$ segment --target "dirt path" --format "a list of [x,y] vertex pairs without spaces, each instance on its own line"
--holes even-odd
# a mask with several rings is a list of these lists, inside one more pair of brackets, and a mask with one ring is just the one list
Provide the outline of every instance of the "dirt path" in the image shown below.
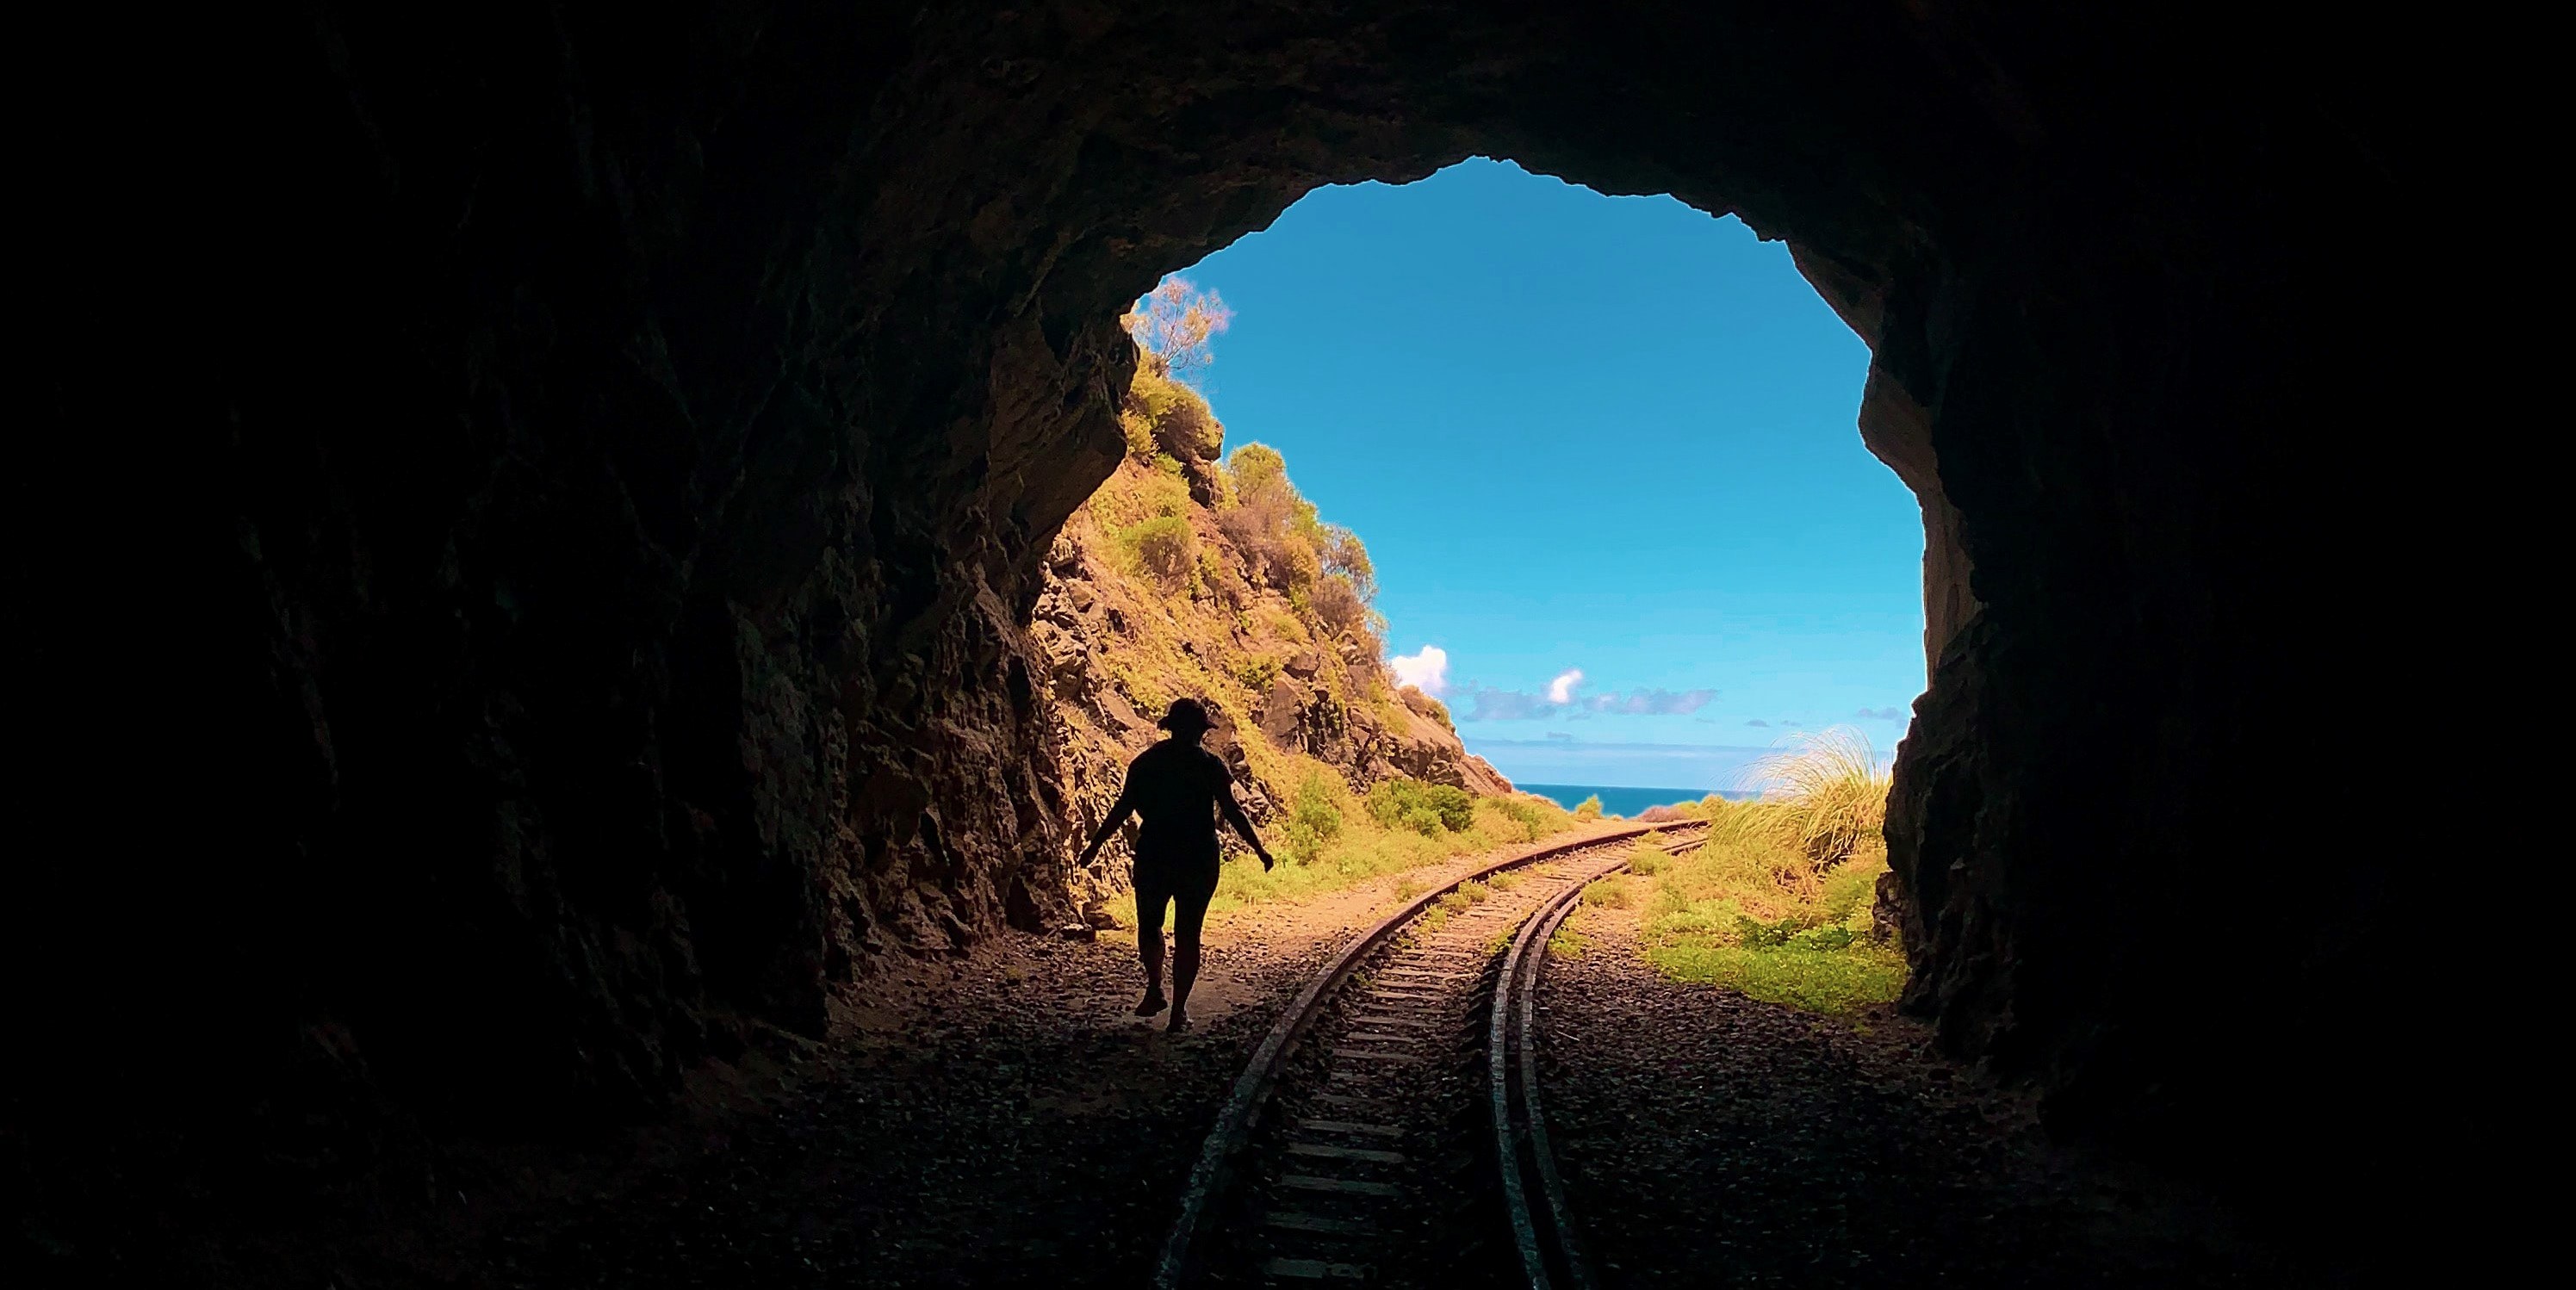
[[1588,906],[1569,925],[1589,943],[1579,957],[1552,956],[1539,996],[1544,1082],[1552,1134],[1601,1276],[1608,1286],[2297,1286],[2309,1280],[2277,1256],[2234,1238],[2218,1215],[2179,1190],[2090,1168],[2043,1142],[2028,1104],[1977,1085],[1928,1051],[1928,1032],[1882,1008],[1858,1020],[1822,1019],[1718,989],[1663,980],[1639,956],[1635,912]]

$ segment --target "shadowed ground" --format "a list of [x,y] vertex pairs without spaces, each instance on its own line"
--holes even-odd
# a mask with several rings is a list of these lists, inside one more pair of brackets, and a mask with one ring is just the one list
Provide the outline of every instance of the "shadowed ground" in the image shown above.
[[[1010,935],[950,960],[906,962],[856,988],[836,1005],[835,1038],[818,1044],[782,1036],[695,1074],[685,1113],[669,1122],[575,1147],[449,1142],[426,1149],[415,1168],[383,1170],[367,1193],[234,1195],[216,1231],[131,1208],[122,1234],[84,1233],[91,1250],[115,1245],[123,1284],[336,1287],[1137,1286],[1148,1278],[1184,1178],[1230,1082],[1277,1011],[1336,947],[1396,903],[1397,879],[1381,878],[1299,904],[1261,903],[1214,915],[1197,1032],[1175,1038],[1128,1014],[1138,991],[1132,940],[1115,930],[1092,942]],[[2301,1282],[2178,1189],[2109,1177],[2042,1146],[2025,1102],[1978,1089],[1966,1072],[1929,1055],[1919,1026],[1878,1015],[1861,1028],[1658,978],[1636,955],[1631,912],[1588,906],[1574,922],[1589,950],[1553,961],[1543,998],[1549,1104],[1581,1212],[1610,1285],[2283,1285]],[[1486,857],[1408,873],[1420,889]]]
[[1819,1017],[1724,990],[1664,980],[1641,958],[1634,911],[1590,906],[1569,925],[1587,943],[1578,957],[1552,956],[1539,998],[1550,1131],[1608,1286],[2297,1286],[2311,1281],[2288,1260],[2237,1236],[2223,1216],[2181,1188],[2104,1171],[2043,1143],[2028,1099],[1999,1094],[1932,1054],[1927,1029],[1878,1005],[1853,1018]]

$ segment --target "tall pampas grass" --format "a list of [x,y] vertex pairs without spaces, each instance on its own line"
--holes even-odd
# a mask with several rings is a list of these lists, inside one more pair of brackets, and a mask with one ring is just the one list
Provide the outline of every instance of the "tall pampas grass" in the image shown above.
[[1748,776],[1762,793],[1761,804],[1782,809],[1762,812],[1765,824],[1778,829],[1822,873],[1852,858],[1856,853],[1881,847],[1886,801],[1891,785],[1891,766],[1859,731],[1847,726],[1837,726],[1813,733],[1793,736],[1774,752],[1754,761]]
[[1743,787],[1762,790],[1755,800],[1733,801],[1713,795],[1677,813],[1709,822],[1702,845],[1679,854],[1639,857],[1625,883],[1648,885],[1639,925],[1648,958],[1666,977],[1737,989],[1754,998],[1827,1014],[1844,1014],[1897,998],[1906,979],[1907,965],[1899,949],[1872,938],[1877,881],[1887,872],[1882,827],[1890,778],[1888,764],[1857,731],[1835,728],[1793,738],[1751,767]]

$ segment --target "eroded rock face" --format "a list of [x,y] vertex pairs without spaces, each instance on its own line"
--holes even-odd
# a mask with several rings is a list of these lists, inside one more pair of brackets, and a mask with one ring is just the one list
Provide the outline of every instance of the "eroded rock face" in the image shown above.
[[104,66],[71,77],[46,140],[36,410],[21,420],[12,571],[13,815],[31,822],[13,918],[32,1031],[75,1037],[111,1073],[137,1050],[184,1045],[215,1102],[309,1069],[471,1118],[636,1105],[751,1023],[820,1028],[831,988],[881,951],[933,951],[1060,911],[1067,804],[1041,771],[1045,669],[1027,634],[1051,537],[1121,453],[1112,407],[1133,357],[1112,319],[1142,289],[1328,182],[1411,178],[1480,151],[1614,192],[1665,192],[1783,238],[1874,347],[1872,443],[1926,495],[1940,664],[1902,755],[1890,834],[1922,1009],[1957,1051],[2052,1088],[2065,1123],[2157,1135],[2268,1123],[2315,1070],[2358,1059],[2335,1025],[2279,1026],[2281,1000],[2377,987],[2391,843],[2352,777],[2279,757],[2276,731],[2325,747],[2358,738],[2349,702],[2409,628],[2354,639],[2342,625],[2395,559],[2394,465],[2344,444],[2426,402],[2389,335],[2351,325],[2422,285],[2375,255],[2356,212],[2392,205],[2411,155],[2356,79],[2368,58],[2233,22],[2220,42],[2174,10],[2051,6],[881,6],[780,1],[685,10],[303,8],[196,36],[188,66],[142,90]]

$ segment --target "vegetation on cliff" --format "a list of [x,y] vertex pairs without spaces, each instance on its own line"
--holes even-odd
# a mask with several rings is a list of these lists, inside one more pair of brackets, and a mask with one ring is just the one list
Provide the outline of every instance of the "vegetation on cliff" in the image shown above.
[[[1216,298],[1173,278],[1128,319],[1142,360],[1120,407],[1127,452],[1113,474],[1066,526],[1051,553],[1031,633],[1055,703],[1057,747],[1079,838],[1115,794],[1125,761],[1156,737],[1152,719],[1175,697],[1197,697],[1216,721],[1207,743],[1235,769],[1246,806],[1285,863],[1268,875],[1249,862],[1229,863],[1219,902],[1290,897],[1461,853],[1540,837],[1570,825],[1570,815],[1542,799],[1521,796],[1492,768],[1463,749],[1439,700],[1396,682],[1383,663],[1385,622],[1374,609],[1375,569],[1359,536],[1327,521],[1294,486],[1281,453],[1257,442],[1226,449],[1223,426],[1183,374],[1206,363],[1205,344],[1229,316]],[[1074,885],[1095,898],[1124,884],[1124,848],[1115,844]]]

